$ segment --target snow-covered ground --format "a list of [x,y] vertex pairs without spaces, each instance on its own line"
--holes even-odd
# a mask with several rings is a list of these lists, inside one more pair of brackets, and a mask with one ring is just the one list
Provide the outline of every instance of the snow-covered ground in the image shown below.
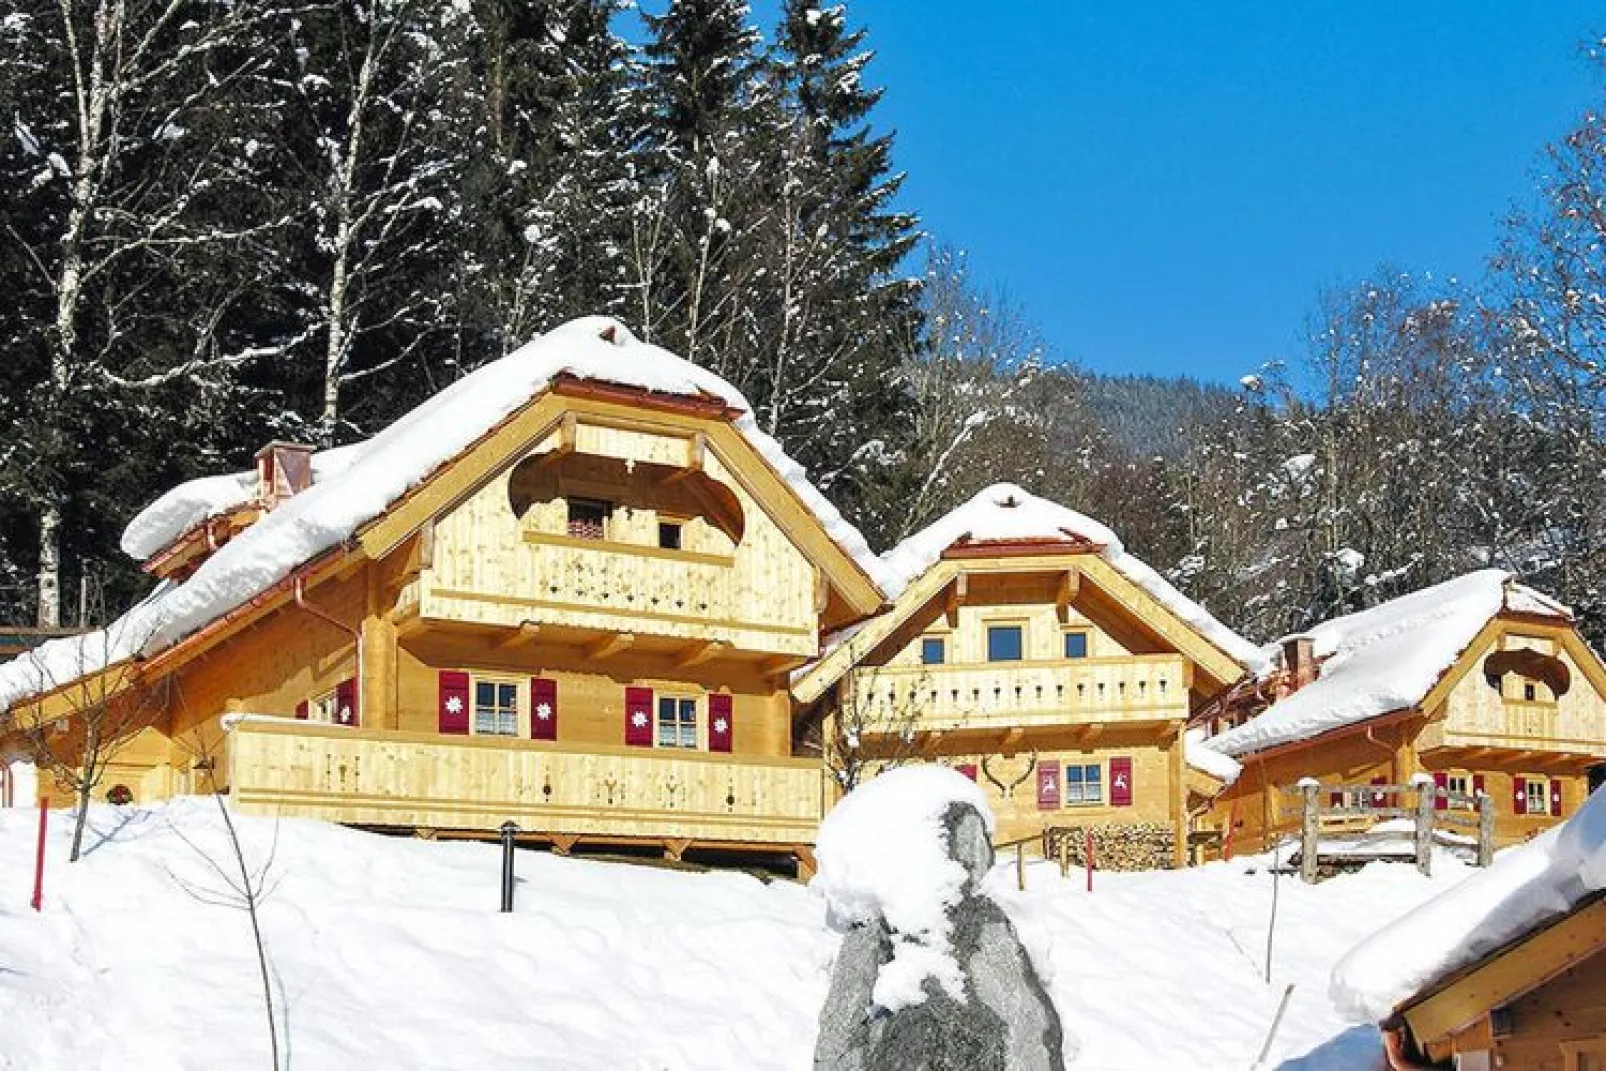
[[[519,852],[518,912],[497,915],[499,852],[495,846],[385,838],[314,822],[238,819],[251,861],[271,860],[275,889],[262,917],[286,1018],[290,1067],[712,1069],[807,1068],[835,945],[820,898],[803,887],[731,873],[696,874]],[[1383,864],[1312,887],[1282,878],[1272,983],[1262,978],[1273,879],[1252,859],[1176,873],[1099,874],[1093,895],[1046,863],[1031,866],[1027,893],[1015,892],[1011,864],[1002,864],[989,881],[1045,973],[1068,1030],[1082,1043],[1076,1069],[1249,1068],[1254,1064],[1286,984],[1296,988],[1266,1067],[1353,1069],[1374,1066],[1376,1031],[1341,1021],[1327,997],[1330,966],[1358,940],[1469,873],[1461,864],[1443,859],[1431,881],[1406,864]],[[84,860],[68,867],[66,815],[53,814],[44,914],[28,910],[36,810],[0,810],[0,1068],[257,1069],[268,1065],[260,992],[245,914],[201,901],[222,884],[199,852],[226,859],[221,822],[211,800],[185,799],[155,809],[96,810]]]

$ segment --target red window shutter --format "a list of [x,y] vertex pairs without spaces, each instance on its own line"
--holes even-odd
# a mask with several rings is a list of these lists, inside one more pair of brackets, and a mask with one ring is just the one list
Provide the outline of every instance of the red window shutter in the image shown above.
[[470,678],[468,673],[457,671],[441,671],[438,676],[439,688],[438,729],[440,733],[465,735],[469,733],[470,719]]
[[1550,815],[1559,817],[1562,813],[1563,802],[1562,797],[1563,792],[1561,779],[1552,778],[1549,783],[1549,795]]
[[1061,799],[1060,781],[1060,763],[1056,760],[1046,760],[1038,762],[1037,773],[1037,802],[1040,810],[1050,810],[1059,808]]
[[1110,802],[1112,806],[1128,806],[1132,805],[1134,788],[1132,759],[1128,757],[1119,756],[1109,759]]
[[[1375,807],[1381,807],[1386,806],[1387,794],[1383,792],[1374,790],[1370,793],[1371,803]],[[1378,776],[1371,779],[1371,785],[1382,785],[1388,783],[1386,777]]]
[[1513,777],[1514,790],[1513,805],[1513,813],[1519,815],[1525,815],[1527,811],[1527,782],[1525,777]]
[[1344,793],[1341,791],[1332,791],[1329,795],[1329,804],[1332,806],[1342,806],[1344,802]]
[[1449,801],[1445,793],[1447,792],[1448,776],[1446,772],[1433,772],[1433,781],[1436,791],[1434,803],[1434,810],[1447,810]]
[[1474,774],[1472,779],[1473,795],[1477,797],[1485,794],[1485,779],[1483,774]]
[[733,698],[730,694],[716,693],[708,695],[708,744],[710,752],[731,752],[734,732],[733,725]]
[[957,772],[971,780],[976,781],[978,777],[978,768],[976,764],[970,764],[958,764],[954,768]]
[[536,677],[530,679],[530,734],[532,739],[543,740],[556,740],[558,736],[558,690],[556,680]]
[[335,723],[354,727],[360,726],[359,698],[356,679],[349,678],[336,685],[336,700]]
[[624,741],[627,746],[653,746],[653,706],[654,694],[652,689],[643,687],[625,687]]
[[309,720],[309,703],[306,699],[296,704],[295,713],[295,718],[299,720]]

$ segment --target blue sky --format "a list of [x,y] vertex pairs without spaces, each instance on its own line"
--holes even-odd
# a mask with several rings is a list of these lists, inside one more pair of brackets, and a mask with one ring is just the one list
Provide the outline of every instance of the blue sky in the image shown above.
[[[968,250],[975,270],[1025,309],[1057,353],[1105,372],[1181,373],[1229,382],[1269,359],[1298,357],[1304,320],[1321,288],[1356,279],[1381,263],[1470,280],[1481,274],[1503,216],[1530,186],[1542,144],[1566,130],[1590,100],[1596,82],[1580,46],[1606,29],[1606,8],[1568,0],[1141,3],[848,0],[850,22],[868,27],[877,58],[869,79],[887,90],[875,122],[897,132],[897,163],[909,173],[904,197],[932,234]],[[760,2],[755,15],[767,24],[774,6]]]

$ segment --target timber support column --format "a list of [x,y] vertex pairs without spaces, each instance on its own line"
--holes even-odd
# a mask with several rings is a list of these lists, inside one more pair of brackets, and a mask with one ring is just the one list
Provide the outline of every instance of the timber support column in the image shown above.
[[1170,774],[1172,823],[1174,829],[1173,868],[1184,869],[1188,863],[1188,846],[1189,822],[1186,800],[1187,768],[1185,754],[1184,723],[1178,722],[1174,728],[1174,734],[1170,740],[1168,757]]
[[366,571],[366,587],[365,610],[360,630],[361,662],[364,678],[361,683],[362,725],[374,728],[392,730],[399,728],[399,715],[397,707],[397,640],[395,626],[389,615],[382,570],[378,563],[370,562]]

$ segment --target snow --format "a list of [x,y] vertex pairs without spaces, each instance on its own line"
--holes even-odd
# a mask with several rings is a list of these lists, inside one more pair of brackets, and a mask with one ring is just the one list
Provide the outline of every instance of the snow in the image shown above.
[[1088,516],[1032,494],[1015,485],[1002,482],[989,487],[882,555],[888,574],[888,594],[894,597],[939,560],[948,548],[959,542],[1051,541],[1072,544],[1091,543],[1113,568],[1246,668],[1259,669],[1265,660],[1261,650],[1211,616],[1205,609],[1185,596],[1153,569],[1126,551],[1114,531]]
[[13,805],[18,807],[31,806],[37,798],[37,785],[38,771],[31,762],[21,761],[14,761],[9,764]]
[[969,876],[964,866],[949,855],[949,837],[941,819],[951,803],[969,803],[984,817],[990,837],[995,823],[984,793],[974,782],[946,766],[922,764],[889,771],[854,789],[835,806],[820,827],[816,853],[819,871],[810,886],[825,898],[834,921],[844,927],[884,918],[892,932],[892,959],[880,970],[874,992],[876,1005],[890,1011],[925,1001],[924,980],[932,978],[957,1000],[965,1000],[963,973],[948,944],[952,925],[947,912],[961,900]]
[[1188,765],[1220,781],[1226,786],[1235,783],[1242,771],[1242,766],[1234,759],[1216,750],[1206,742],[1203,728],[1191,728],[1184,733],[1185,758]]
[[[260,916],[295,1067],[563,1068],[567,1071],[753,1071],[807,1069],[840,935],[828,926],[823,898],[793,883],[730,873],[686,873],[519,851],[516,911],[498,915],[499,849],[494,845],[388,838],[310,821],[238,817],[247,857],[278,881]],[[1374,929],[1455,885],[1469,871],[1454,860],[1435,859],[1435,878],[1422,878],[1409,864],[1379,863],[1312,887],[1281,877],[1271,982],[1262,980],[1273,879],[1261,858],[1180,871],[1097,875],[1090,895],[1079,872],[1064,882],[1053,864],[1029,863],[1027,892],[1015,890],[1012,858],[991,873],[984,889],[1010,913],[1080,1051],[1076,1071],[1141,1071],[1161,1067],[1239,1071],[1255,1063],[1286,985],[1296,986],[1266,1065],[1296,1071],[1344,1071],[1376,1065],[1382,1048],[1375,1027],[1345,1022],[1326,998],[1327,979],[1340,956]],[[1,1069],[113,1067],[137,1071],[243,1071],[267,1066],[267,1041],[246,915],[198,901],[183,888],[215,889],[219,880],[184,838],[221,860],[225,842],[213,801],[185,798],[162,807],[93,808],[83,861],[66,864],[70,825],[62,811],[52,815],[43,914],[29,910],[36,811],[0,810]]]
[[[1339,1010],[1356,1021],[1377,1022],[1451,973],[1572,908],[1593,891],[1606,889],[1606,790],[1598,789],[1572,818],[1529,842],[1499,854],[1493,865],[1381,929],[1346,955],[1334,968],[1330,996]],[[1410,948],[1411,955],[1400,955],[1401,948]]]
[[[1565,606],[1517,583],[1504,571],[1491,569],[1474,572],[1403,596],[1367,610],[1331,620],[1308,630],[1321,671],[1316,680],[1274,704],[1244,724],[1213,737],[1211,747],[1235,757],[1309,737],[1420,703],[1491,618],[1505,609],[1571,620]],[[1276,644],[1265,650],[1266,661],[1276,657]]]
[[[562,373],[668,394],[716,397],[742,412],[732,424],[809,508],[835,542],[877,584],[885,587],[886,571],[859,534],[807,479],[806,472],[757,424],[744,397],[722,378],[658,347],[639,342],[617,320],[593,316],[569,322],[450,385],[370,439],[324,459],[324,475],[223,546],[180,585],[162,586],[106,630],[48,643],[0,667],[0,708],[106,665],[167,647],[272,587],[324,551],[342,543],[391,504],[548,387]],[[174,528],[193,524],[237,492],[237,474],[187,491],[182,487],[149,508],[155,511],[131,541],[137,553]]]

